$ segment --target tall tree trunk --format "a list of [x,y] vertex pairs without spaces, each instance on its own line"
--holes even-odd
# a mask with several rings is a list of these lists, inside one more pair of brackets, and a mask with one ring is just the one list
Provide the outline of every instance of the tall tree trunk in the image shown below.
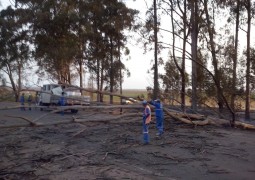
[[[182,76],[182,71],[183,71],[181,67],[179,65],[176,58],[175,53],[175,31],[174,16],[174,12],[173,14],[174,8],[174,4],[172,0],[170,0],[171,4],[171,15],[172,31],[172,48],[173,58],[175,65]],[[179,89],[178,90],[179,92]],[[182,94],[181,95],[182,97]]]
[[184,0],[184,4],[183,21],[183,30],[184,28],[183,33],[184,33],[183,36],[184,37],[183,42],[182,59],[181,76],[182,80],[181,85],[181,104],[182,102],[181,107],[183,112],[185,112],[185,93],[186,95],[185,87],[186,83],[185,74],[185,66],[186,46],[187,35],[186,31],[187,25],[186,21],[187,23],[186,12],[186,0]]
[[[101,69],[100,74],[101,72],[100,81],[101,81],[100,86],[100,91],[103,91],[104,77],[104,68],[103,63],[102,61]],[[104,100],[104,95],[102,94],[100,94],[100,102],[103,102]]]
[[157,22],[157,4],[156,0],[154,0],[153,4],[154,10],[154,40],[155,38],[154,47],[154,62],[155,60],[154,65],[154,83],[153,94],[153,98],[155,99],[159,98],[159,90],[158,73],[158,59],[157,55],[158,51],[158,45],[157,47],[158,42],[157,31],[158,33]]
[[251,24],[251,4],[250,0],[247,0],[247,6],[246,4],[247,14],[247,46],[247,53],[246,70],[246,95],[245,112],[245,118],[246,120],[250,120],[250,60],[250,42]]
[[[119,76],[120,79],[120,83],[119,81],[120,85],[120,93],[122,96],[122,69],[121,64],[122,66],[121,57],[120,47],[120,43],[118,40],[118,58],[120,66],[119,72],[120,74],[120,78]],[[120,102],[121,100],[120,104],[122,101],[122,98],[120,98]]]
[[[80,79],[79,77],[80,81],[80,87],[83,88],[83,64],[81,59],[79,62],[79,73]],[[79,91],[82,93],[82,90]]]
[[198,33],[198,7],[197,0],[193,0],[195,1],[191,2],[191,28],[192,26],[191,33],[191,45],[192,63],[192,103],[191,107],[193,111],[196,111],[197,109],[197,62],[196,64],[197,58],[197,51]]
[[[83,86],[84,84],[83,75],[84,77],[83,62],[84,58],[83,53],[86,49],[83,48],[82,40],[80,40],[80,55],[79,59],[80,57],[79,62],[79,70],[80,82],[80,86],[81,88],[85,87]],[[82,90],[79,91],[82,93]]]
[[7,71],[11,84],[13,91],[15,95],[15,101],[18,102],[19,100],[19,93],[20,93],[16,86],[14,81],[12,72],[11,67],[9,63],[7,63],[6,68],[7,66]]
[[[113,67],[114,69],[113,64],[113,40],[111,36],[110,39],[110,92],[113,93],[114,80]],[[110,95],[110,104],[113,104],[113,97],[114,96]]]
[[235,37],[235,55],[233,61],[233,71],[232,75],[233,77],[232,82],[232,86],[231,103],[231,108],[232,108],[234,112],[235,110],[235,105],[236,89],[236,77],[237,65],[238,53],[238,49],[239,31],[238,31],[240,22],[239,18],[240,14],[240,0],[237,0],[237,5],[236,10],[237,8],[236,15],[236,20]]
[[71,66],[67,65],[67,74],[68,78],[68,82],[71,86],[72,81],[71,83],[71,74],[70,67]]
[[[100,63],[98,59],[96,61],[97,69],[96,67],[96,72],[97,86],[97,90],[101,90],[100,85]],[[100,102],[100,95],[101,94],[97,93],[97,102]]]
[[[81,13],[82,1],[80,0],[78,0],[79,16],[79,27],[78,31],[79,41],[79,48],[80,52],[79,63],[79,71],[80,83],[80,87],[83,88],[83,50],[84,52],[83,44],[84,46],[83,41],[84,43],[83,39],[82,32],[81,28],[82,29],[81,25],[82,25],[81,19],[82,19]],[[81,94],[83,93],[82,89],[80,89]]]
[[20,62],[18,62],[18,85],[17,90],[18,88],[18,94],[21,90],[22,86],[21,80],[22,76],[21,78],[22,70],[22,66]]
[[[122,95],[123,94],[122,89],[122,65],[121,58],[120,45],[120,41],[118,41],[118,56],[119,60],[118,58],[120,66],[119,72],[120,74],[120,94]],[[122,104],[122,102],[123,98],[121,96],[120,100],[120,104]],[[123,111],[122,107],[121,109],[120,107],[120,113],[124,112]]]
[[217,92],[217,97],[219,109],[220,113],[221,112],[223,111],[223,107],[224,103],[222,97],[223,92],[222,91],[220,79],[220,73],[218,69],[218,60],[217,60],[215,47],[214,36],[213,32],[214,32],[209,16],[207,4],[208,4],[207,0],[204,0],[205,11],[206,15],[207,25],[209,36],[209,41],[211,49],[212,61],[214,69],[215,77],[217,85],[216,84]]

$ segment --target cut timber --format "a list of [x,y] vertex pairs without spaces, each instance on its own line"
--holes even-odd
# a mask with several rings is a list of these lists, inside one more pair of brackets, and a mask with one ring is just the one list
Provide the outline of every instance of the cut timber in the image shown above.
[[[223,125],[230,126],[230,122],[229,120],[221,119],[217,119],[208,117],[204,120],[196,120],[194,121],[189,119],[183,118],[184,117],[179,114],[181,113],[171,112],[165,108],[164,107],[164,112],[168,115],[174,119],[182,122],[186,124],[189,124],[197,126],[213,125],[218,126]],[[239,121],[235,121],[235,127],[243,128],[244,129],[255,130],[255,126],[251,124],[244,123]]]
[[[129,98],[133,98],[132,97],[128,97],[120,94],[108,92],[109,91],[103,91],[95,90],[87,88],[83,88],[76,86],[68,84],[63,84],[65,83],[61,84],[61,85],[65,85],[63,86],[74,88],[78,90],[86,91],[86,92],[99,94],[108,95],[114,96],[125,99],[129,99],[129,100],[135,103],[136,101],[132,99]],[[30,89],[22,89],[22,91],[34,91],[36,90]]]
[[15,118],[22,119],[26,121],[32,126],[36,126],[36,123],[29,119],[29,118],[21,116],[15,116],[9,115],[5,115],[6,117],[10,117]]
[[[80,110],[87,109],[116,109],[120,108],[127,109],[133,109],[140,108],[141,110],[142,106],[141,105],[135,104],[133,105],[112,105],[104,106],[106,105],[94,106],[83,106],[79,105],[69,106],[54,106],[54,109],[59,110],[63,110],[78,109],[82,109]],[[0,110],[4,110],[17,109],[21,107],[22,107],[29,108],[27,107],[35,108],[33,107],[40,108],[44,108],[48,106],[14,106],[12,107],[6,107],[0,108]]]
[[[56,122],[42,123],[35,123],[35,121],[31,122],[33,123],[25,124],[20,124],[4,125],[0,125],[0,128],[10,128],[27,127],[37,127],[48,126],[65,124],[76,123],[81,124],[90,122],[99,123],[106,123],[119,124],[135,122],[141,122],[141,118],[135,118],[141,116],[138,114],[129,114],[125,115],[121,115],[116,117],[101,119],[91,119],[93,120],[87,119],[76,119],[74,116],[72,119],[68,120],[64,120]],[[128,117],[136,117],[132,119],[128,119],[124,120],[123,118],[127,118]],[[22,119],[24,118],[22,117],[18,117]],[[16,118],[18,118],[17,116]]]
[[80,118],[82,117],[78,118],[74,118],[74,121],[77,122],[83,123],[84,122],[105,122],[118,120],[122,120],[121,122],[123,122],[123,120],[121,119],[128,117],[141,117],[142,115],[143,114],[135,113],[127,113],[129,114],[120,115],[115,117],[111,117],[102,119],[90,119]]

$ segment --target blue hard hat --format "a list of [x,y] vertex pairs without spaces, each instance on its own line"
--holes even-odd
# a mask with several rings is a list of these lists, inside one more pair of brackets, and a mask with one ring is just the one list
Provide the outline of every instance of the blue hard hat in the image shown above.
[[157,99],[153,101],[160,102],[160,99]]
[[147,103],[146,99],[145,101],[144,99],[142,102],[143,105],[146,105]]

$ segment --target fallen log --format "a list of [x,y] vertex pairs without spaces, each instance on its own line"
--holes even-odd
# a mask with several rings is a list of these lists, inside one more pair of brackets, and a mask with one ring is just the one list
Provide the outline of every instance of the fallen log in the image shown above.
[[[74,119],[58,121],[54,122],[44,123],[35,123],[35,121],[32,125],[31,123],[25,124],[18,124],[4,125],[0,125],[0,128],[11,128],[28,127],[36,127],[49,126],[65,124],[76,123],[81,124],[90,122],[99,123],[103,123],[118,124],[136,122],[140,122],[141,118],[137,118],[131,119],[115,121],[121,118],[123,118],[123,115],[121,115],[121,116],[113,118],[101,119],[92,119],[94,120],[86,119],[80,119],[78,120],[74,118]],[[128,117],[127,115],[126,117]],[[21,116],[20,118],[22,118]]]
[[35,126],[37,124],[30,119],[26,117],[20,116],[4,115],[7,117],[10,117],[15,118],[22,119],[28,122],[31,126]]
[[[179,113],[173,112],[171,112],[165,108],[164,107],[164,112],[171,117],[176,120],[183,122],[183,123],[192,125],[197,126],[202,126],[209,125],[220,126],[224,125],[227,126],[231,126],[230,122],[229,120],[221,119],[217,119],[208,117],[204,120],[193,120],[187,119],[179,116],[178,117]],[[255,125],[250,124],[241,122],[239,121],[235,121],[234,126],[237,127],[245,129],[254,130],[255,130]]]
[[[142,108],[141,105],[136,104],[136,105],[132,104],[134,105],[115,105],[105,106],[101,105],[97,106],[83,106],[79,105],[73,106],[54,106],[55,110],[51,111],[48,113],[42,115],[32,120],[25,117],[10,116],[10,117],[19,118],[24,120],[28,122],[27,126],[23,124],[11,125],[1,125],[0,128],[13,127],[20,127],[43,126],[48,126],[53,125],[70,123],[74,122],[74,123],[97,122],[101,122],[106,123],[104,122],[115,123],[124,123],[129,121],[121,120],[117,121],[115,120],[122,119],[128,117],[141,117],[141,113],[122,114],[118,116],[104,119],[95,119],[89,120],[82,117],[76,118],[74,118],[70,120],[64,120],[60,122],[40,123],[35,123],[38,121],[48,115],[55,113],[72,109],[83,109],[81,110],[90,109],[101,109],[105,110],[110,109],[116,109],[120,108],[131,109]],[[229,120],[221,119],[217,119],[210,117],[206,117],[202,115],[198,114],[187,114],[179,112],[173,111],[167,110],[169,109],[164,108],[164,112],[169,116],[176,120],[180,121],[183,123],[192,125],[197,126],[214,125],[216,126],[225,125],[230,126],[230,122]],[[234,126],[239,128],[255,130],[255,126],[254,125],[238,121],[235,121]],[[13,109],[19,108],[25,106],[14,106],[12,107],[6,107],[0,108],[0,110]],[[46,107],[44,106],[32,106],[35,107]],[[135,122],[135,120],[132,120],[128,122]],[[26,106],[24,107],[28,107],[30,106]],[[137,122],[138,118],[136,118]]]
[[141,110],[142,106],[140,105],[137,104],[133,105],[111,105],[107,106],[103,105],[95,106],[84,106],[80,105],[66,106],[27,106],[29,105],[21,106],[21,105],[9,107],[1,107],[0,110],[7,110],[14,109],[18,109],[22,107],[29,108],[29,107],[34,108],[45,108],[47,107],[57,109],[65,110],[76,109],[78,110],[79,109],[83,110],[88,109],[119,109],[117,108],[129,109],[140,108]]

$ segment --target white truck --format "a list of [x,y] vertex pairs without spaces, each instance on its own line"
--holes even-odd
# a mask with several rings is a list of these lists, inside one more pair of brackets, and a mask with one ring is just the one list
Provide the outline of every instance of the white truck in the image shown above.
[[[83,96],[79,90],[79,89],[74,88],[72,87],[68,87],[66,88],[65,86],[57,84],[46,84],[42,86],[39,97],[39,105],[42,106],[60,106],[60,100],[61,96],[64,96],[66,101],[65,104],[65,105],[69,106],[76,105],[89,105],[90,103],[90,96]],[[73,113],[77,113],[79,111],[75,109],[71,109],[72,114]]]

